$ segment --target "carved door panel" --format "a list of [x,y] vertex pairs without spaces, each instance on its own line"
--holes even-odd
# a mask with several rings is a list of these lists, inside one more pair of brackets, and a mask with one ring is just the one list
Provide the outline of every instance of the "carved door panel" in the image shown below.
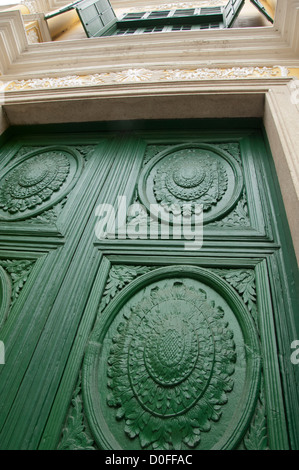
[[[296,371],[289,360],[288,352],[296,331],[295,311],[297,299],[294,284],[296,274],[287,245],[288,236],[283,210],[272,162],[260,129],[241,130],[208,129],[197,122],[195,130],[140,131],[119,133],[89,132],[17,136],[2,147],[0,191],[1,245],[0,267],[1,323],[0,338],[5,345],[6,359],[0,370],[1,404],[1,448],[138,450],[267,449],[297,448],[297,413],[298,402],[294,385]],[[186,217],[194,234],[199,204],[203,209],[203,246],[188,244],[173,222],[175,216]],[[114,233],[107,212],[100,220],[103,229],[99,238],[99,205],[114,206],[116,217],[123,222]],[[159,210],[157,214],[149,213],[154,203]]]

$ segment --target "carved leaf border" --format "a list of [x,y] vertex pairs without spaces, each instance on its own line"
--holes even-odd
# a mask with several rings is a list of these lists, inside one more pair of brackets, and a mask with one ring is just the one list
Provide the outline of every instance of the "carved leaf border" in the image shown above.
[[119,292],[128,284],[134,279],[139,276],[157,268],[154,267],[144,266],[114,265],[110,269],[104,292],[101,301],[99,309],[101,313],[109,303],[115,296]]
[[243,443],[246,450],[270,450],[268,444],[267,421],[264,392],[264,386],[262,382],[259,397],[255,413],[248,430],[244,438]]
[[11,308],[19,296],[26,282],[35,263],[35,260],[6,260],[0,259],[0,265],[6,272],[9,276],[11,280],[12,285],[11,302]]
[[[256,323],[257,323],[256,286],[255,283],[255,274],[254,269],[238,269],[208,268],[208,269],[221,277],[231,285],[241,297]],[[115,296],[119,292],[129,283],[138,276],[158,268],[155,266],[113,265],[110,270],[100,305],[100,311],[102,311]]]
[[83,407],[83,402],[81,394],[81,374],[80,376],[77,385],[74,391],[69,410],[64,427],[63,427],[60,441],[56,450],[96,450],[95,444],[93,440],[84,416]]
[[257,317],[256,293],[255,274],[254,269],[224,269],[210,268],[216,274],[217,274],[229,283],[236,291],[241,297],[247,307],[253,318],[255,322],[256,326],[258,326]]

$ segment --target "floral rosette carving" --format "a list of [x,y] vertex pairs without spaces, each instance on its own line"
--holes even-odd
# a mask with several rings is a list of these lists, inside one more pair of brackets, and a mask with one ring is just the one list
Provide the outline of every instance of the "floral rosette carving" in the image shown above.
[[186,206],[191,207],[191,212],[195,211],[197,205],[202,205],[204,211],[207,211],[221,199],[225,193],[227,188],[228,180],[226,171],[222,163],[213,158],[208,152],[198,149],[187,149],[176,152],[171,158],[165,158],[157,166],[156,174],[154,178],[154,192],[157,202],[161,204],[165,209],[175,213],[176,211],[183,212]]
[[64,153],[57,151],[49,151],[31,157],[22,162],[7,174],[0,187],[0,207],[4,211],[13,214],[21,213],[35,208],[51,198],[51,196],[61,188],[69,173],[70,167],[70,161]]
[[117,334],[113,337],[108,360],[108,386],[110,390],[107,400],[108,406],[117,408],[116,419],[125,422],[124,432],[131,439],[138,438],[143,449],[179,449],[184,445],[192,449],[200,444],[202,432],[207,432],[211,429],[212,423],[220,420],[223,406],[228,402],[228,393],[232,391],[236,356],[233,334],[224,318],[224,311],[208,298],[207,293],[201,288],[188,287],[181,281],[173,281],[172,286],[154,287],[150,293],[132,307],[125,310],[123,317],[117,328]]

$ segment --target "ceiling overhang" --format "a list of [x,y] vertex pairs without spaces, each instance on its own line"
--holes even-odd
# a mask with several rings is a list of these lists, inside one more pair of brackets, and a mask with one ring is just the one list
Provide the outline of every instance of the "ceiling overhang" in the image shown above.
[[299,0],[278,0],[274,25],[269,27],[249,28],[235,28],[227,30],[195,31],[188,31],[183,34],[174,32],[165,34],[147,35],[140,35],[136,43],[136,38],[119,36],[111,37],[91,38],[69,41],[60,41],[29,44],[24,30],[22,17],[19,11],[0,12],[0,48],[2,53],[0,59],[1,81],[20,80],[53,76],[65,76],[75,74],[84,75],[94,73],[144,67],[153,69],[175,66],[184,70],[193,66],[201,67],[256,66],[261,65],[299,67]]

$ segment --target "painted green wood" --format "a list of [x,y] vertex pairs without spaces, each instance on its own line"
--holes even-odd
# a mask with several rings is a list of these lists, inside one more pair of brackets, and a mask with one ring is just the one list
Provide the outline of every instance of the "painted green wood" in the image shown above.
[[267,11],[266,9],[259,0],[251,0],[251,4],[252,2],[264,16],[272,23],[274,22],[274,20],[271,16]]
[[127,14],[117,22],[117,27],[139,27],[143,24],[147,26],[169,25],[188,24],[213,23],[219,23],[223,22],[223,13],[221,7],[212,7],[214,8],[185,9],[162,11],[156,11],[148,12],[142,15],[140,14]]
[[225,7],[205,7],[189,9],[180,9],[160,11],[133,13],[125,14],[117,23],[118,28],[126,26],[129,27],[141,27],[142,22],[148,26],[166,25],[185,24],[215,23],[222,24],[226,27],[231,27],[236,18],[244,5],[244,0],[229,0]]
[[49,13],[44,15],[45,20],[51,19],[52,18],[61,14],[69,11],[73,9],[77,6],[78,3],[82,2],[82,0],[76,0],[76,1],[58,9],[53,12]]
[[80,19],[82,25],[86,33],[87,37],[97,37],[102,35],[115,24],[117,19],[109,0],[85,0],[76,5],[76,10]]
[[[4,144],[0,153],[0,322],[0,339],[6,346],[6,365],[0,365],[0,444],[2,449],[166,449],[298,449],[298,409],[297,370],[290,360],[290,345],[299,333],[299,326],[295,314],[298,308],[297,273],[290,247],[290,237],[285,219],[272,159],[258,123],[217,123],[191,121],[182,123],[165,122],[165,129],[158,123],[122,123],[122,128],[106,130],[95,124],[79,131],[75,126],[33,128],[24,135],[19,128]],[[181,239],[96,239],[97,205],[107,202],[117,208],[119,195],[127,196],[127,205],[141,202],[146,210],[150,201],[175,203],[183,211],[182,201],[189,201],[191,212],[198,202],[204,203],[204,245],[199,251],[187,251]],[[140,235],[137,217],[131,214],[127,220]]]
[[223,16],[224,18],[224,23],[227,28],[230,28],[233,24],[241,10],[244,5],[245,1],[243,0],[229,0],[227,4],[224,8]]
[[[87,6],[86,11],[89,17],[85,19],[85,2],[77,8],[82,23],[88,37],[117,35],[122,34],[138,34],[154,32],[160,32],[186,30],[197,30],[219,28],[230,28],[233,24],[245,3],[244,0],[229,0],[226,6],[222,7],[205,7],[189,9],[177,9],[158,11],[130,13],[126,14],[120,19],[112,21],[107,27],[101,20],[101,13],[105,7],[101,7],[100,3],[93,0],[87,0]],[[90,26],[96,23],[96,27]],[[93,12],[96,5],[97,9]]]
[[[154,270],[134,281],[127,287],[109,304],[96,324],[86,352],[82,380],[86,413],[96,444],[101,448],[176,450],[192,448],[213,449],[229,449],[235,447],[247,426],[254,408],[260,378],[260,356],[258,339],[252,318],[237,296],[217,275],[195,267],[174,266]],[[227,303],[222,299],[230,297]],[[244,342],[250,354],[244,349]]]

